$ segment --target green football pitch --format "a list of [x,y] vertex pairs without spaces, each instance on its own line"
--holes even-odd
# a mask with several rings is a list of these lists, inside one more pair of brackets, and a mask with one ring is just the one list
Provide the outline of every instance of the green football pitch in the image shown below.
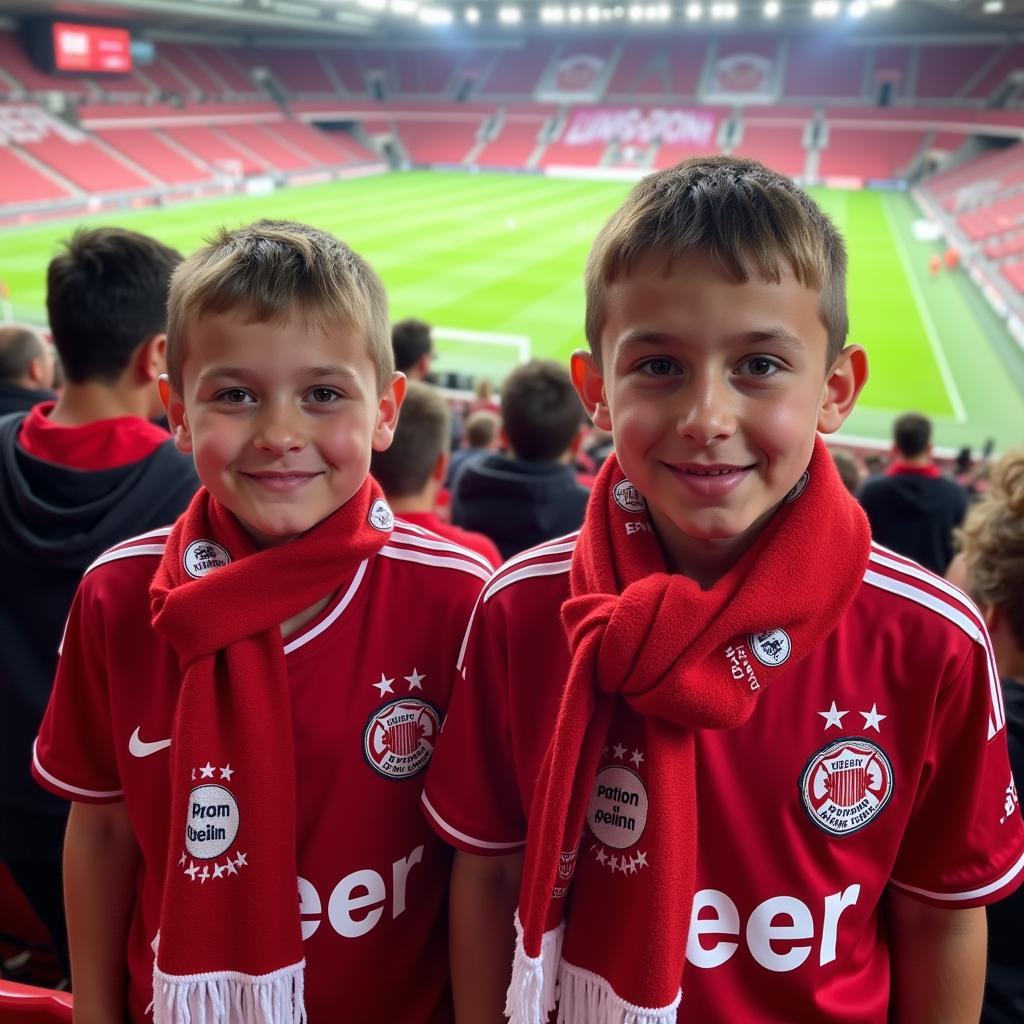
[[[628,190],[628,184],[483,174],[409,172],[280,191],[264,197],[239,196],[159,209],[105,213],[86,221],[121,224],[154,235],[187,253],[218,225],[235,226],[260,216],[301,220],[332,231],[369,259],[388,286],[393,317],[418,316],[438,326],[441,368],[498,374],[514,364],[527,339],[532,354],[564,359],[583,342],[582,270],[591,239]],[[899,193],[816,191],[815,195],[846,235],[851,256],[849,283],[851,339],[868,348],[872,374],[858,407],[843,432],[851,437],[886,439],[893,415],[912,408],[934,417],[939,444],[979,446],[990,436],[1004,449],[1024,438],[1024,356],[962,271],[930,276],[927,259],[938,246],[915,241],[910,227],[916,215],[911,199]],[[0,233],[0,279],[7,283],[16,318],[43,323],[45,265],[73,225],[63,221]]]

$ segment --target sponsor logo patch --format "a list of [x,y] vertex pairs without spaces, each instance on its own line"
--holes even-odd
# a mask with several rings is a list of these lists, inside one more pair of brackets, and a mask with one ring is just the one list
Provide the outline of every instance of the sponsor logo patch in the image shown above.
[[381,532],[392,532],[395,520],[392,511],[384,499],[378,498],[372,506],[368,516],[368,521],[371,526]]
[[591,832],[598,841],[613,849],[624,850],[636,844],[644,833],[648,815],[648,796],[644,783],[637,773],[623,766],[613,765],[603,769],[597,774],[587,813],[587,821]]
[[792,645],[788,635],[783,629],[773,629],[762,632],[750,634],[748,638],[748,643],[757,660],[768,667],[778,667],[787,661],[791,653]]
[[233,795],[227,788],[217,785],[202,785],[193,788],[189,796],[189,810],[186,822],[185,848],[193,858],[204,860],[216,859],[228,850],[234,842],[238,831],[240,818],[238,805]]
[[826,832],[838,836],[851,834],[865,827],[882,811],[892,795],[894,784],[892,767],[888,757],[877,743],[858,737],[845,737],[834,741],[811,757],[800,780],[800,790],[803,804],[813,823]]
[[635,486],[629,480],[621,480],[612,490],[613,499],[620,508],[629,513],[637,514],[645,512],[647,507],[645,500]]
[[207,540],[198,540],[191,543],[185,550],[183,558],[183,565],[185,570],[191,577],[199,579],[215,569],[223,567],[231,562],[231,557],[224,547],[214,542]]
[[406,779],[416,775],[425,768],[432,754],[435,740],[440,728],[440,716],[432,706],[423,700],[411,698],[393,701],[372,714],[364,732],[364,754],[371,767],[382,776],[394,779]]

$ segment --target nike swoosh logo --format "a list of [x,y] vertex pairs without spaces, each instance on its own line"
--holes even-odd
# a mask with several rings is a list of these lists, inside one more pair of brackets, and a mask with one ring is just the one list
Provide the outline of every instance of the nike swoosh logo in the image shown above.
[[129,740],[129,750],[132,755],[138,758],[144,758],[171,746],[171,739],[148,742],[142,741],[139,734],[141,729],[137,726]]

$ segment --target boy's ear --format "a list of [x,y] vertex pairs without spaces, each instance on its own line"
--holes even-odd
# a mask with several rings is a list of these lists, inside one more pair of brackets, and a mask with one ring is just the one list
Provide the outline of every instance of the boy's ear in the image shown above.
[[859,345],[848,345],[836,358],[825,380],[816,430],[822,433],[832,433],[839,429],[854,407],[856,401],[868,378],[868,367],[866,351]]
[[406,375],[400,372],[395,372],[380,397],[378,406],[377,419],[372,438],[372,448],[376,451],[386,451],[392,443],[394,431],[398,421],[400,408],[406,392]]
[[161,402],[166,413],[174,442],[179,451],[188,454],[192,452],[192,440],[182,397],[171,385],[167,373],[162,373],[158,378],[158,388]]
[[570,365],[571,378],[576,391],[589,417],[595,426],[610,432],[612,428],[602,373],[591,352],[584,350],[576,350],[572,355]]

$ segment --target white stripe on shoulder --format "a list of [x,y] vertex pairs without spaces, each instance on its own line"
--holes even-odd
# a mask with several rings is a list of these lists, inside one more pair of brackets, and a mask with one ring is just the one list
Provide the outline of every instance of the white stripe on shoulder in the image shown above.
[[428,799],[425,790],[421,795],[422,802],[429,815],[446,834],[466,844],[483,850],[498,851],[511,851],[522,848],[525,844],[525,840],[509,843],[498,843],[481,840],[473,837],[455,828],[443,819]]
[[352,601],[365,575],[369,560],[364,559],[360,564],[348,589],[328,615],[312,628],[287,643],[282,650],[286,656],[309,642],[329,628],[340,616]]
[[[490,573],[494,570],[489,561],[480,554],[453,541],[416,526],[397,520],[396,527],[388,542],[419,547],[428,550],[442,551],[460,555],[478,563]],[[415,531],[414,535],[408,531]]]
[[[922,568],[898,563],[888,557],[872,553],[868,560],[900,572],[905,577],[901,580],[868,568],[864,577],[865,583],[905,598],[931,610],[958,627],[971,639],[982,647],[986,657],[991,711],[988,732],[989,739],[996,735],[1005,724],[1005,714],[999,677],[987,631],[976,608],[970,600],[957,589]],[[952,602],[913,584],[913,580],[920,580],[952,598]]]
[[572,533],[549,541],[512,556],[499,567],[499,571],[554,554],[572,553],[575,548],[577,539],[579,535],[579,530]]
[[504,588],[512,584],[529,578],[542,577],[562,574],[568,572],[571,566],[571,559],[552,562],[541,562],[524,566],[509,573],[496,576],[485,589],[483,600],[488,601]]
[[891,883],[901,889],[935,900],[949,902],[965,901],[978,899],[999,891],[1014,881],[1017,876],[1024,872],[1024,852],[1020,857],[1002,877],[986,885],[970,891],[947,893],[936,892],[908,885],[900,882],[895,879],[890,879]]
[[100,566],[106,563],[125,558],[147,556],[159,556],[163,554],[165,548],[165,544],[139,544],[127,547],[114,549],[103,554],[87,567],[83,576]]
[[46,770],[39,760],[36,749],[38,739],[33,744],[33,764],[39,774],[49,782],[69,794],[100,799],[109,799],[123,795],[124,790],[104,791],[95,791],[74,786],[59,779]]
[[129,544],[133,544],[145,540],[168,537],[171,533],[173,529],[173,525],[166,526],[154,529],[136,536],[130,537],[113,546],[113,548],[118,548]]
[[474,576],[485,582],[490,578],[492,571],[489,564],[485,567],[466,557],[462,548],[454,548],[459,557],[448,557],[430,554],[429,552],[410,549],[388,543],[379,550],[379,554],[389,558],[462,571]]

